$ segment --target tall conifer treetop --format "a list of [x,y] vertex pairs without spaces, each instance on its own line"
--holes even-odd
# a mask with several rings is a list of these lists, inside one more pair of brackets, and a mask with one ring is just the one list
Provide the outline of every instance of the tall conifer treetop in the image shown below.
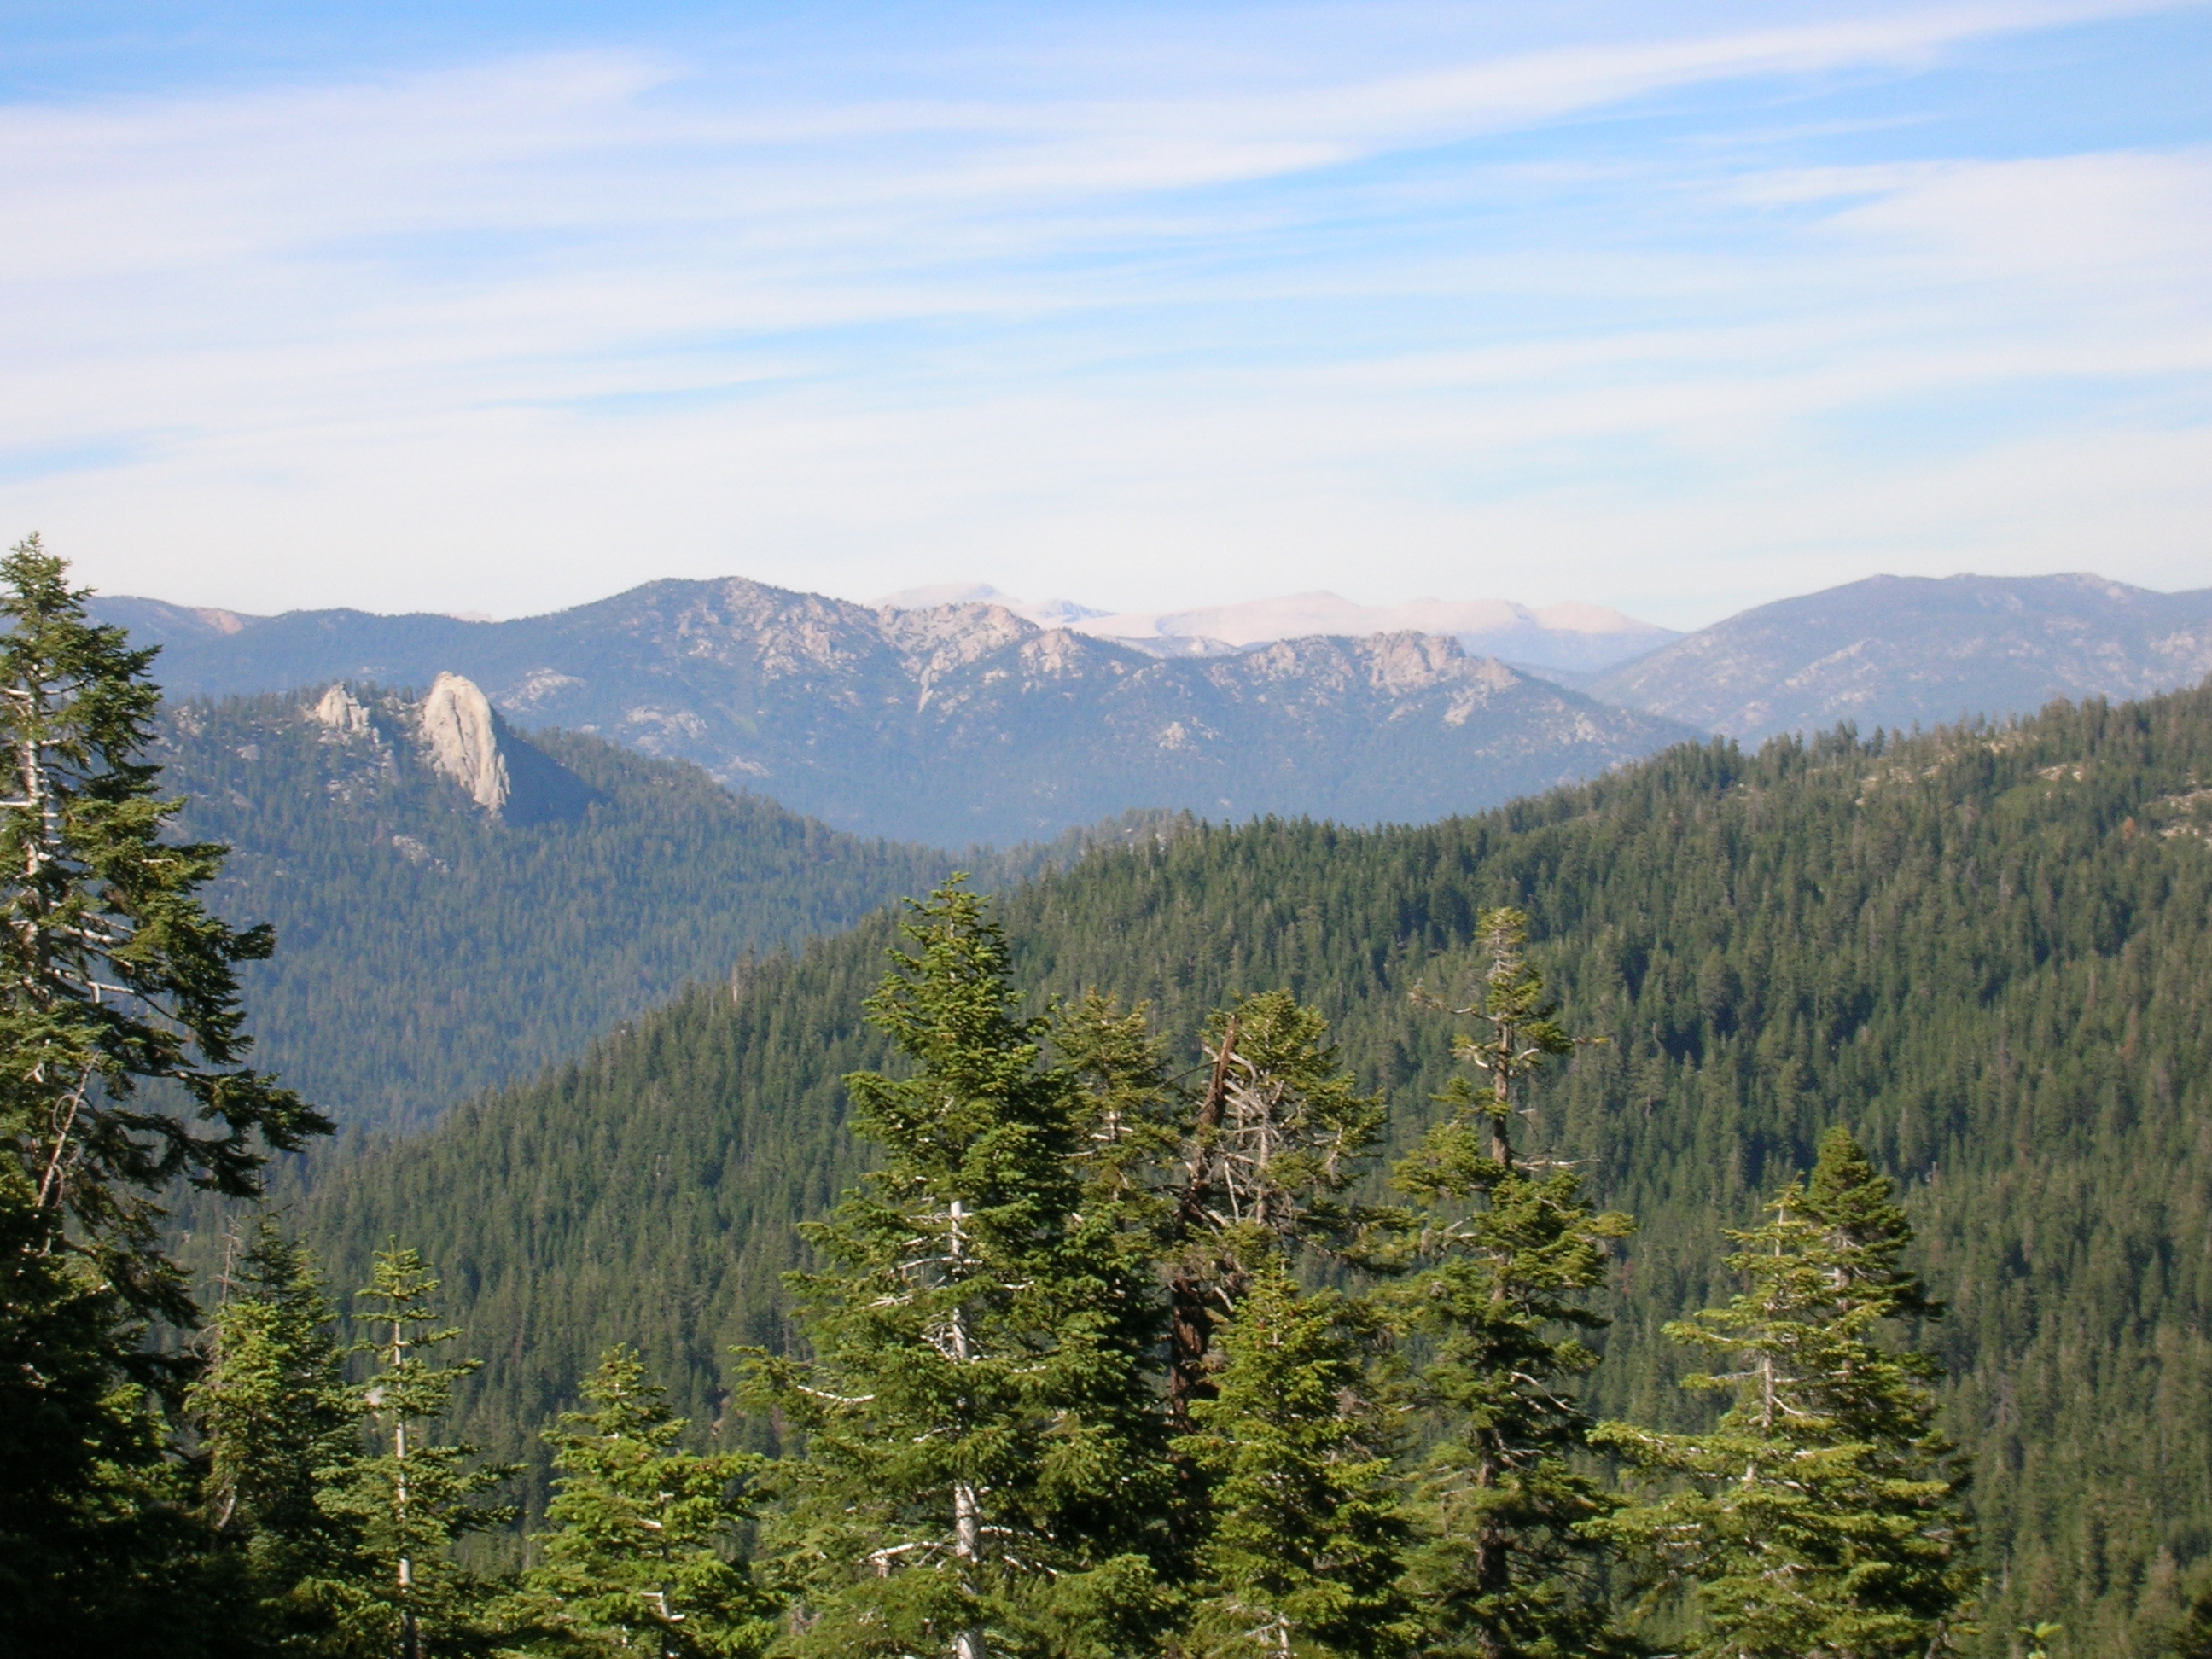
[[868,1007],[913,1065],[903,1079],[867,1072],[848,1078],[857,1131],[881,1148],[884,1165],[809,1235],[825,1267],[793,1278],[811,1362],[753,1356],[751,1397],[805,1430],[805,1453],[776,1472],[789,1505],[775,1520],[766,1553],[795,1601],[793,1652],[853,1655],[1107,1654],[1139,1651],[1160,1607],[1152,1559],[1167,1504],[1166,1461],[1146,1368],[1155,1322],[1139,1268],[1120,1245],[1111,1213],[1085,1204],[1079,1136],[1085,1115],[1076,1076],[1042,1060],[1040,1023],[1019,1016],[1002,937],[975,896],[953,883],[916,907],[905,932],[920,955],[893,951],[893,970]]
[[565,1413],[544,1437],[556,1449],[556,1493],[550,1506],[541,1565],[526,1575],[525,1599],[556,1634],[550,1646],[564,1655],[652,1655],[657,1659],[732,1659],[757,1653],[775,1632],[774,1603],[732,1559],[737,1528],[750,1512],[736,1488],[760,1461],[747,1455],[687,1453],[678,1443],[688,1425],[673,1414],[634,1349],[610,1349],[582,1390],[591,1410]]
[[376,1369],[349,1395],[351,1409],[369,1419],[379,1441],[376,1455],[350,1459],[327,1478],[318,1502],[359,1529],[361,1571],[334,1589],[343,1601],[343,1621],[357,1641],[402,1659],[430,1659],[471,1650],[486,1599],[471,1574],[453,1561],[448,1549],[454,1539],[507,1524],[516,1517],[512,1507],[480,1501],[515,1472],[513,1467],[476,1463],[474,1446],[436,1440],[435,1425],[450,1412],[455,1383],[480,1367],[477,1359],[438,1364],[431,1352],[461,1333],[443,1324],[436,1299],[441,1285],[416,1250],[395,1244],[376,1255],[370,1284],[356,1295],[356,1320],[368,1333],[355,1349],[372,1360]]
[[1411,1272],[1384,1297],[1401,1328],[1421,1339],[1428,1361],[1407,1378],[1402,1398],[1431,1446],[1413,1475],[1412,1498],[1422,1538],[1408,1571],[1435,1653],[1477,1659],[1554,1659],[1620,1650],[1595,1571],[1603,1549],[1583,1524],[1608,1512],[1615,1500],[1577,1462],[1594,1425],[1577,1396],[1598,1356],[1581,1338],[1607,1323],[1587,1304],[1603,1282],[1608,1245],[1633,1231],[1627,1215],[1592,1212],[1575,1170],[1514,1145],[1518,1121],[1533,1116],[1532,1084],[1547,1060],[1572,1053],[1575,1044],[1557,1021],[1540,974],[1525,957],[1527,917],[1506,908],[1484,916],[1479,939],[1489,960],[1478,996],[1449,1012],[1489,1028],[1455,1042],[1454,1054],[1484,1074],[1482,1087],[1462,1073],[1437,1098],[1449,1114],[1394,1170],[1392,1185],[1413,1201],[1405,1257]]
[[1382,1659],[1413,1652],[1420,1626],[1400,1579],[1408,1529],[1394,1479],[1395,1437],[1369,1383],[1367,1358],[1378,1336],[1371,1316],[1359,1303],[1328,1291],[1304,1297],[1279,1257],[1256,1263],[1243,1296],[1224,1326],[1217,1393],[1190,1406],[1198,1427],[1177,1444],[1206,1475],[1212,1528],[1200,1554],[1200,1589],[1188,1634],[1190,1652],[1207,1659]]
[[1841,1127],[1826,1135],[1811,1181],[1792,1180],[1768,1206],[1771,1220],[1727,1236],[1741,1247],[1727,1261],[1749,1285],[1727,1304],[1668,1328],[1674,1340],[1717,1352],[1729,1368],[1686,1378],[1687,1387],[1734,1395],[1734,1404],[1710,1434],[1674,1436],[1608,1423],[1593,1437],[1632,1465],[1677,1486],[1652,1502],[1592,1522],[1592,1530],[1639,1552],[1662,1591],[1695,1583],[1700,1659],[1778,1659],[1813,1654],[1843,1659],[1899,1659],[1954,1650],[1974,1629],[1966,1614],[1980,1584],[1960,1460],[1934,1428],[1936,1364],[1929,1354],[1887,1346],[1880,1329],[1887,1320],[1937,1315],[1919,1279],[1900,1264],[1912,1234],[1892,1188]]
[[[247,1048],[235,964],[268,956],[274,942],[265,927],[234,932],[204,909],[197,893],[218,872],[226,848],[162,842],[163,830],[182,804],[156,799],[157,767],[143,760],[161,693],[146,678],[155,651],[129,647],[124,630],[88,622],[84,592],[67,586],[64,565],[32,537],[0,562],[0,733],[9,773],[0,811],[0,1121],[8,1188],[96,1261],[100,1273],[134,1309],[183,1318],[190,1305],[153,1247],[155,1193],[179,1176],[226,1194],[251,1194],[267,1148],[295,1149],[328,1125],[295,1095],[241,1063]],[[143,1099],[140,1085],[157,1079],[166,1089]],[[180,1091],[181,1111],[161,1097]]]

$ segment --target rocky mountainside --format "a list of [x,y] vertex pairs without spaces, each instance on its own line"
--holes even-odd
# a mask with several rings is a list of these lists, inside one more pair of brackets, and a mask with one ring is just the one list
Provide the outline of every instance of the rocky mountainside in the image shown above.
[[896,896],[922,891],[950,870],[947,854],[844,836],[756,797],[733,796],[691,766],[641,756],[572,732],[518,736],[469,679],[447,675],[419,699],[365,686],[173,704],[159,753],[165,787],[187,798],[180,830],[234,848],[212,900],[233,924],[273,923],[278,953],[245,972],[260,1060],[349,1126],[417,1124],[465,1096],[569,1056],[610,1026],[703,979],[724,979],[746,957],[844,928]]
[[1931,727],[1970,714],[2031,714],[2056,698],[2132,697],[2195,684],[2212,671],[2212,588],[2167,595],[2081,574],[2034,578],[1956,576],[1942,580],[1881,576],[1750,610],[1583,682],[1595,696],[1748,740],[1855,722],[1861,729]]
[[1624,711],[1465,652],[1454,640],[1413,634],[1285,641],[1228,657],[1173,660],[1028,621],[994,604],[882,609],[730,580],[659,582],[550,616],[498,623],[340,611],[248,618],[131,599],[101,600],[100,614],[166,646],[155,675],[175,694],[240,694],[349,679],[427,689],[444,672],[466,677],[511,718],[589,732],[648,754],[694,761],[718,779],[851,830],[952,846],[1032,840],[1138,807],[1187,809],[1212,818],[1304,813],[1357,822],[1431,819],[1592,775],[1697,733],[1672,720]]

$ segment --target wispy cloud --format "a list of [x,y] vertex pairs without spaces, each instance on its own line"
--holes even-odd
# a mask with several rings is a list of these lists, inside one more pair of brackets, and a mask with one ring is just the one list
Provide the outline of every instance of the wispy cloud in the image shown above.
[[[1772,27],[1422,55],[1346,32],[1340,54],[1277,52],[1257,75],[1229,52],[1156,74],[1130,42],[1022,77],[940,51],[903,85],[735,67],[708,48],[581,51],[254,93],[0,107],[0,307],[20,324],[0,340],[0,508],[78,550],[106,583],[235,604],[430,603],[508,611],[589,596],[620,576],[730,569],[857,593],[957,574],[1130,605],[1294,584],[1626,600],[1674,619],[1882,565],[2065,560],[2149,580],[2184,579],[2212,516],[2201,459],[2212,355],[2212,132],[2056,154],[1974,144],[1867,107],[1933,74],[1971,78],[1975,53],[1999,37],[2159,27],[2158,7],[2011,6],[1898,9]],[[2133,526],[2126,568],[2088,526]],[[2070,452],[2113,482],[2040,471]]]

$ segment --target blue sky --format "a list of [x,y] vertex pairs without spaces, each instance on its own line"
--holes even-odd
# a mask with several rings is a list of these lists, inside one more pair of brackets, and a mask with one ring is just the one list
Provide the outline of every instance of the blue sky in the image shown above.
[[1370,603],[1435,596],[1604,602],[1676,627],[1867,574],[2089,570],[2163,589],[2212,585],[2212,11],[2206,5],[503,6],[0,3],[1,527],[39,530],[100,587],[258,611],[339,604],[523,615],[663,575],[738,574],[854,597],[954,579],[1133,609],[1327,587]]

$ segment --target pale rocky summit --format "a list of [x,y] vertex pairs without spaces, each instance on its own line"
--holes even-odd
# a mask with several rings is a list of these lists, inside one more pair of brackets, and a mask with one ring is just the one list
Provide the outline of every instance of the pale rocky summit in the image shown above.
[[332,684],[310,711],[311,715],[331,734],[343,740],[362,736],[374,741],[377,735],[367,708],[343,684]]
[[497,719],[489,700],[473,681],[453,673],[440,673],[419,708],[417,730],[426,757],[434,769],[459,784],[488,812],[498,813],[511,797],[512,785]]

